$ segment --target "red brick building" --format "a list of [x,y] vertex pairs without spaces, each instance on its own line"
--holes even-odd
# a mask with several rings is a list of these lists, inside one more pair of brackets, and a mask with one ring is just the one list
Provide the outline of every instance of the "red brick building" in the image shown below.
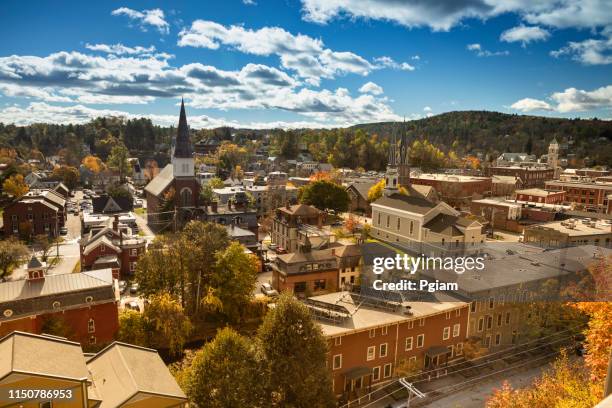
[[118,295],[110,269],[86,272],[54,275],[45,275],[43,266],[34,256],[28,264],[28,279],[0,283],[0,337],[16,330],[38,334],[48,331],[50,327],[62,327],[65,332],[60,334],[83,344],[111,343],[118,328]]
[[561,190],[550,190],[535,188],[530,188],[532,189],[518,190],[516,192],[516,201],[523,201],[532,203],[553,204],[561,204],[565,202],[565,192]]
[[565,192],[565,202],[569,204],[574,203],[588,211],[606,213],[610,213],[610,205],[608,196],[612,195],[612,182],[581,182],[559,181],[555,181],[546,182],[546,189],[555,190],[560,190]]
[[448,295],[435,293],[430,295],[441,298],[432,301],[388,300],[350,292],[339,292],[310,298],[305,302],[319,322],[329,344],[328,366],[332,374],[334,393],[339,397],[352,399],[367,392],[371,386],[393,378],[398,367],[429,371],[432,376],[443,375],[447,361],[462,357],[467,334],[469,309],[468,304]]
[[410,180],[413,185],[423,185],[433,187],[439,195],[441,200],[454,207],[460,208],[468,206],[472,199],[491,195],[492,191],[492,181],[490,177],[480,177],[460,175],[440,174],[425,174],[412,175]]
[[81,266],[82,270],[92,270],[110,268],[112,269],[114,278],[127,277],[133,276],[138,258],[146,252],[146,239],[133,235],[130,228],[120,225],[116,215],[112,228],[108,227],[92,230],[79,241],[80,247]]
[[63,227],[67,218],[66,205],[66,201],[60,194],[50,190],[34,190],[29,192],[24,196],[6,206],[3,212],[3,226],[5,235],[18,235],[30,237],[35,235],[44,234],[54,237],[59,236],[59,229]]
[[511,176],[520,178],[522,188],[540,187],[544,187],[546,181],[554,179],[555,171],[553,168],[542,167],[500,166],[496,166],[492,167],[485,168],[485,174],[488,176]]

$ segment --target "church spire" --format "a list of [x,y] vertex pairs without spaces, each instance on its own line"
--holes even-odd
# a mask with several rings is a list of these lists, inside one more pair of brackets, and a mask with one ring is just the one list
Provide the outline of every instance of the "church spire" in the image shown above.
[[181,102],[180,115],[176,140],[175,142],[174,157],[185,158],[191,158],[193,155],[192,145],[191,144],[189,134],[189,128],[187,122],[183,98],[182,97]]
[[397,154],[396,150],[397,146],[397,139],[395,133],[393,133],[390,143],[389,152],[388,162],[388,166],[396,166],[397,164]]

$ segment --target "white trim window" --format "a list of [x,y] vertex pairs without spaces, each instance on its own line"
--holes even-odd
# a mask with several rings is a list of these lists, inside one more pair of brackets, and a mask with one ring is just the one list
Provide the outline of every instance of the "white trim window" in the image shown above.
[[381,328],[381,334],[383,335],[387,335],[388,333],[388,326],[384,326],[382,327]]
[[457,343],[455,350],[455,355],[458,356],[462,355],[463,351],[463,343],[461,342],[459,343]]
[[376,329],[370,329],[369,332],[369,338],[373,338],[375,337]]
[[419,334],[417,337],[417,341],[416,348],[422,348],[424,345],[424,334]]
[[93,318],[90,318],[88,321],[88,333],[95,333],[95,322]]
[[410,337],[406,337],[405,342],[405,351],[409,351],[412,350],[413,346],[413,338],[412,336]]
[[336,346],[340,346],[342,343],[342,337],[337,337],[335,338],[334,339],[334,345]]
[[388,346],[388,344],[386,343],[381,343],[379,347],[379,357],[382,358],[387,356]]
[[378,367],[373,367],[372,372],[372,381],[379,381],[380,379],[380,366],[376,366]]
[[444,327],[443,332],[443,340],[448,340],[450,337],[450,326],[446,326],[448,327]]
[[383,376],[385,378],[391,377],[392,373],[392,363],[389,363],[384,365]]
[[343,358],[342,354],[338,354],[333,356],[333,370],[337,370],[342,368],[342,362]]
[[367,361],[370,361],[376,358],[376,346],[369,346],[367,349]]
[[457,323],[453,325],[453,329],[452,336],[454,337],[458,337],[460,334],[460,323]]

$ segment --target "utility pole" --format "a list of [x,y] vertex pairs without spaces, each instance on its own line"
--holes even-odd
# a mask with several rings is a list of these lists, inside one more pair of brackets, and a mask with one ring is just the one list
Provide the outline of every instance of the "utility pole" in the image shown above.
[[417,389],[413,384],[408,382],[405,378],[401,378],[400,377],[399,382],[408,392],[408,396],[407,403],[406,407],[409,408],[412,395],[414,394],[417,398],[425,398],[426,395]]

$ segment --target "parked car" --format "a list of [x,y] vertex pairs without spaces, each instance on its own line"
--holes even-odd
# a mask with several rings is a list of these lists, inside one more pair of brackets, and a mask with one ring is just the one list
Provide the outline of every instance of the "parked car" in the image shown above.
[[134,310],[140,312],[140,307],[136,301],[125,302],[125,308],[127,309]]
[[269,283],[263,283],[261,286],[261,291],[264,295],[272,297],[275,297],[279,295],[277,291],[274,289],[272,287]]
[[123,280],[120,280],[119,283],[119,289],[121,294],[124,294],[126,292],[127,286],[127,282]]
[[68,229],[65,227],[61,227],[60,230],[60,235],[67,235],[68,233]]
[[139,284],[137,283],[132,283],[132,285],[130,287],[130,293],[132,294],[136,294],[138,292],[139,288]]

